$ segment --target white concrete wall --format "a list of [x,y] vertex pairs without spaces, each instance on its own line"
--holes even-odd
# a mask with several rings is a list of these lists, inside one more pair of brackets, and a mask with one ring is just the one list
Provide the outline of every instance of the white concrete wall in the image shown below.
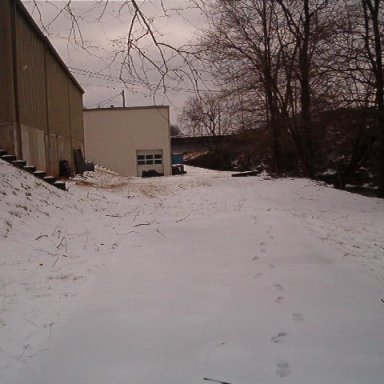
[[137,166],[136,151],[155,150],[163,150],[164,175],[171,175],[172,171],[171,166],[171,147],[170,136],[169,107],[164,106],[152,107],[113,108],[105,109],[96,109],[84,110],[85,155],[86,159],[115,171],[124,176],[142,176],[137,174]]

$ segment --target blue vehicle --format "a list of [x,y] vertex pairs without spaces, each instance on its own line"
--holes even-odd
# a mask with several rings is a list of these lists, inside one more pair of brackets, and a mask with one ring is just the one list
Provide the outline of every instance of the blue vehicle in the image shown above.
[[184,155],[181,153],[176,153],[171,155],[172,170],[172,174],[175,175],[181,174],[185,174],[186,172],[184,169],[184,163],[183,159]]

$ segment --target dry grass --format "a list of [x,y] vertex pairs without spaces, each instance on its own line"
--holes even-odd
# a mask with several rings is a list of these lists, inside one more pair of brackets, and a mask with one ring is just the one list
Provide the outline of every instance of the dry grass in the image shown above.
[[127,186],[129,182],[118,181],[104,182],[106,181],[101,182],[97,180],[77,180],[76,179],[75,184],[79,186],[90,187],[105,189],[110,190],[114,190],[122,188]]

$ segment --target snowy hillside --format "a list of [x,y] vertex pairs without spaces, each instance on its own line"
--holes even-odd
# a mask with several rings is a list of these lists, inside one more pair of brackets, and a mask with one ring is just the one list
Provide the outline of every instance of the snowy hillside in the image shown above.
[[188,168],[188,175],[150,179],[126,178],[101,170],[70,182],[69,192],[58,190],[0,160],[0,382],[10,384],[102,384],[106,383],[191,384],[208,382],[206,378],[237,384],[265,383],[320,384],[378,384],[384,376],[384,221],[384,201],[341,192],[304,179],[272,179],[268,177],[232,178],[229,173]]

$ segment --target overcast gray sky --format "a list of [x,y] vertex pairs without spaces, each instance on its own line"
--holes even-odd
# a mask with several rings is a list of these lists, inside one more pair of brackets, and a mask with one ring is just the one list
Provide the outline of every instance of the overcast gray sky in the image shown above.
[[[149,105],[154,104],[171,105],[171,121],[175,122],[183,104],[188,96],[192,94],[193,90],[192,84],[188,82],[186,76],[184,84],[168,80],[166,84],[168,89],[166,95],[161,88],[154,95],[133,77],[122,74],[128,85],[119,80],[122,56],[116,56],[116,60],[112,63],[117,51],[122,48],[121,42],[127,34],[133,11],[127,7],[122,7],[123,1],[109,1],[106,10],[100,1],[71,1],[71,8],[75,15],[79,27],[75,26],[75,35],[70,31],[73,25],[70,17],[66,11],[62,12],[63,6],[68,2],[52,0],[38,2],[39,9],[31,2],[23,2],[27,8],[57,50],[64,61],[85,90],[84,101],[84,106],[88,108],[97,107],[122,106],[122,99],[121,92],[125,90],[127,106]],[[193,6],[191,0],[144,0],[139,3],[144,14],[153,20],[153,26],[161,40],[174,46],[178,46],[189,43],[195,34],[205,27],[205,20],[200,10]],[[143,47],[151,57],[158,58],[155,46],[148,40],[142,40]],[[159,76],[157,72],[150,69],[146,71],[150,81],[154,85],[158,84]],[[84,41],[87,50],[74,43],[74,35],[78,42]],[[181,59],[174,59],[170,65],[177,66],[181,64]]]

